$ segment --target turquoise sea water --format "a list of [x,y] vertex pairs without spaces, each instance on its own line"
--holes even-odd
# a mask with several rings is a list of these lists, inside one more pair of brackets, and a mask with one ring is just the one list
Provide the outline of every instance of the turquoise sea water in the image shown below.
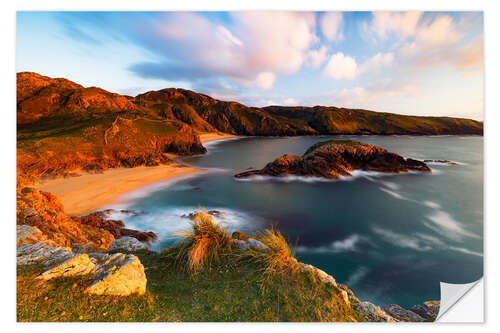
[[[439,299],[439,282],[466,283],[474,281],[482,276],[483,268],[483,138],[474,136],[413,137],[409,136],[324,136],[319,137],[263,138],[247,138],[208,144],[208,154],[184,158],[185,163],[207,169],[207,171],[175,182],[157,184],[130,194],[123,199],[127,202],[112,207],[135,209],[145,212],[136,216],[119,215],[129,227],[157,232],[162,240],[153,246],[157,249],[171,245],[173,233],[188,228],[188,220],[181,216],[202,207],[223,211],[225,215],[217,220],[232,231],[237,230],[249,233],[275,225],[295,246],[299,260],[319,267],[350,287],[359,298],[380,305],[396,303],[406,307],[428,300]],[[359,172],[353,177],[335,181],[325,181],[296,178],[278,179],[265,178],[248,181],[236,181],[232,175],[250,168],[261,168],[268,162],[285,153],[301,154],[314,143],[333,138],[349,138],[378,145],[407,157],[419,159],[443,159],[455,161],[460,165],[431,164],[432,174],[414,173],[393,175]]]

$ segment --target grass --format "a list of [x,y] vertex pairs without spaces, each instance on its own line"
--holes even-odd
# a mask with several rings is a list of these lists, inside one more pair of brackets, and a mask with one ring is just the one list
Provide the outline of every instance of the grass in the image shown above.
[[[144,296],[133,295],[125,297],[88,295],[83,292],[91,282],[91,276],[61,278],[45,281],[35,279],[44,269],[38,265],[19,266],[17,270],[17,321],[136,321],[141,322],[158,321],[206,321],[210,322],[233,321],[269,322],[274,321],[363,321],[361,315],[345,304],[338,288],[320,284],[312,274],[298,270],[298,265],[290,248],[281,234],[274,230],[267,230],[257,238],[271,249],[258,255],[256,250],[242,250],[234,246],[226,231],[213,222],[210,215],[202,212],[193,217],[193,230],[183,234],[184,242],[159,253],[143,250],[135,253],[144,266],[147,279],[147,290]],[[265,288],[261,288],[265,271]]]
[[77,321],[106,322],[123,321],[144,322],[157,321],[212,322],[241,321],[245,322],[298,321],[363,321],[359,314],[344,304],[336,289],[319,286],[305,273],[298,274],[294,279],[284,279],[277,277],[268,280],[268,288],[264,293],[257,282],[261,275],[259,264],[249,263],[232,267],[221,260],[219,267],[209,270],[202,270],[195,274],[179,270],[170,251],[176,251],[171,249],[160,254],[144,251],[136,253],[145,267],[148,282],[146,294],[142,296],[130,296],[126,297],[89,295],[82,293],[91,281],[90,277],[62,278],[46,281],[35,280],[35,276],[43,271],[40,267],[19,266],[17,281],[17,321]]
[[228,234],[227,231],[213,221],[212,216],[204,211],[196,213],[192,219],[192,230],[179,233],[178,235],[184,238],[180,244],[177,257],[181,262],[185,262],[190,271],[198,271],[202,269],[211,269],[214,264],[218,264],[224,255],[230,253],[231,247],[231,238]]
[[265,282],[275,277],[287,277],[294,278],[297,274],[299,270],[298,262],[294,256],[294,253],[281,233],[274,229],[267,229],[257,238],[269,249],[264,251],[257,249],[250,249],[243,254],[243,256],[249,256],[252,261],[262,264],[263,268],[262,269]]

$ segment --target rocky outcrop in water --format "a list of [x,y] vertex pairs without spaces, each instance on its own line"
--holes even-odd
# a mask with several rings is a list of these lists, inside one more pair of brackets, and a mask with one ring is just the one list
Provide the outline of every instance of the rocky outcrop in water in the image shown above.
[[416,160],[410,158],[406,159],[397,154],[389,152],[385,149],[381,147],[356,141],[346,140],[332,140],[318,143],[312,146],[301,156],[286,154],[267,164],[263,169],[246,171],[235,175],[236,178],[246,178],[254,176],[266,176],[281,177],[291,175],[297,176],[320,177],[331,179],[337,179],[343,176],[352,176],[352,171],[359,170],[393,173],[413,171],[431,172],[431,169],[423,162]]

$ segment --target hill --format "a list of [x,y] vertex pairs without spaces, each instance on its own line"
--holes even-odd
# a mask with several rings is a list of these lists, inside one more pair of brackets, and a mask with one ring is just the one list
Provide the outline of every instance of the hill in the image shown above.
[[73,170],[97,171],[115,167],[128,167],[169,163],[168,153],[185,154],[197,154],[206,152],[199,139],[199,133],[218,131],[238,135],[261,136],[279,136],[341,134],[370,134],[389,135],[393,134],[432,135],[448,134],[483,135],[483,123],[474,120],[448,117],[425,117],[407,116],[363,110],[321,106],[309,107],[294,107],[272,106],[260,108],[246,106],[240,103],[222,101],[188,90],[171,88],[149,92],[133,97],[112,93],[96,87],[85,87],[63,78],[49,78],[36,73],[24,72],[17,74],[17,130],[18,166],[20,171],[34,177],[66,175]]

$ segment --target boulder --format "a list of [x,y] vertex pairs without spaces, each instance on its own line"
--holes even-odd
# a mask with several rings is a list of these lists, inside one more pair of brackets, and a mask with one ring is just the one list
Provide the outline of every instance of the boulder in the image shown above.
[[39,242],[47,239],[47,236],[42,233],[38,228],[27,225],[17,225],[16,229],[17,237],[17,247],[29,244],[35,244]]
[[142,295],[145,293],[147,281],[143,266],[138,258],[133,255],[128,255],[120,253],[109,255],[103,257],[101,262],[99,262],[95,269],[95,279],[91,285],[85,290],[86,293],[100,295],[107,295],[126,296],[132,294]]
[[59,246],[57,243],[52,240],[47,239],[47,236],[41,232],[38,228],[27,225],[17,225],[16,228],[17,239],[16,260],[19,265],[35,264],[52,265],[67,260],[73,256],[72,248]]
[[423,318],[428,321],[434,321],[437,317],[439,312],[440,306],[440,302],[438,301],[428,301],[421,304],[415,305],[409,309],[411,310],[411,311],[417,314]]
[[333,287],[338,287],[336,281],[333,277],[322,270],[315,267],[311,265],[302,263],[298,263],[302,271],[306,272],[310,272],[310,273],[315,275],[319,280],[325,284],[335,286]]
[[392,305],[385,306],[384,310],[390,315],[400,321],[409,322],[422,322],[426,320],[413,311],[407,310],[396,304],[390,304]]
[[55,278],[61,277],[80,276],[86,275],[91,273],[94,271],[95,265],[87,254],[81,254],[75,256],[48,270],[43,273],[36,278],[38,279],[49,280]]
[[354,295],[353,291],[346,286],[346,285],[338,283],[338,287],[346,292],[349,298],[349,301],[351,304],[360,303],[360,300]]
[[115,250],[119,250],[119,249],[132,252],[144,249],[147,249],[147,246],[136,239],[136,238],[125,236],[114,241],[109,249],[109,251]]
[[369,302],[359,302],[361,303],[351,304],[351,306],[363,316],[366,321],[373,322],[396,322],[397,320],[392,317],[385,312],[377,306]]

